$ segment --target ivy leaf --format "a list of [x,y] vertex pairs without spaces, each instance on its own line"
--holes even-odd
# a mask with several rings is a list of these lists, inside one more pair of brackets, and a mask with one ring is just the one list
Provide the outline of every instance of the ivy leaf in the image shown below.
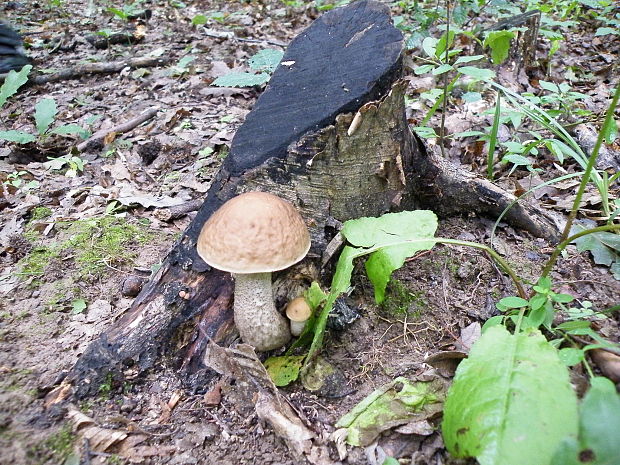
[[270,75],[266,73],[255,74],[246,72],[233,72],[226,75],[219,77],[211,83],[212,85],[222,87],[249,87],[261,85],[269,81]]
[[577,398],[570,384],[568,371],[559,359],[557,351],[538,330],[532,330],[512,335],[502,326],[492,326],[485,331],[472,347],[469,357],[459,365],[445,404],[442,429],[444,441],[450,453],[458,457],[476,457],[481,465],[499,465],[548,464],[558,446],[565,438],[576,437],[578,429]]
[[510,42],[515,36],[515,31],[506,30],[490,31],[485,39],[483,45],[491,48],[491,55],[493,63],[497,65],[502,63],[508,56],[508,53],[510,49]]

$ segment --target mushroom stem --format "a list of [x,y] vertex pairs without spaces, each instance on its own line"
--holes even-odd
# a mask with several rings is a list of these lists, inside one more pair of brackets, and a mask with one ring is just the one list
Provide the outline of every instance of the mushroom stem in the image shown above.
[[288,320],[276,310],[273,300],[272,292],[271,273],[265,273],[235,274],[234,309],[234,320],[241,337],[244,342],[253,346],[259,351],[266,351],[284,346],[291,338]]

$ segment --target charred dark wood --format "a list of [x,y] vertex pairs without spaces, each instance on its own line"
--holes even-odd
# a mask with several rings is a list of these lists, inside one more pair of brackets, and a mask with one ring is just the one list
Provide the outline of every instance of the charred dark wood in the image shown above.
[[[196,373],[204,373],[203,353],[209,338],[223,345],[235,337],[231,308],[233,281],[228,274],[210,268],[196,255],[195,244],[203,224],[225,201],[242,192],[256,190],[273,192],[295,204],[308,224],[312,240],[311,252],[300,266],[315,271],[321,254],[337,230],[334,225],[355,217],[380,215],[391,210],[415,208],[417,200],[441,213],[452,214],[473,211],[495,215],[514,199],[486,181],[461,172],[427,150],[408,128],[404,106],[405,81],[400,80],[402,35],[392,25],[387,7],[377,2],[360,1],[325,14],[291,43],[269,84],[233,140],[230,153],[215,179],[199,212],[167,257],[158,273],[143,290],[129,311],[88,348],[65,379],[74,385],[78,396],[94,393],[106,373],[120,373],[130,364],[146,370],[164,356],[181,368],[183,378],[205,383]],[[538,234],[550,235],[554,228],[548,223],[537,224],[529,210],[523,209],[513,220]],[[285,281],[294,274],[310,281],[314,274],[296,269],[280,280]]]

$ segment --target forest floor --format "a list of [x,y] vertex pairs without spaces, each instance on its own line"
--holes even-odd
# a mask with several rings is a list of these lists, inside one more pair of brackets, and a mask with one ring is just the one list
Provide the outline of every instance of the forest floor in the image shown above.
[[[160,108],[155,117],[126,133],[110,134],[103,143],[49,165],[48,157],[63,157],[77,140],[46,134],[31,147],[18,151],[15,144],[0,144],[0,464],[290,464],[301,463],[274,432],[257,418],[251,393],[227,377],[193,390],[186,389],[170,363],[121,385],[110,382],[99,386],[99,395],[75,405],[45,405],[45,396],[96,336],[129,308],[136,293],[158,266],[195,213],[170,219],[169,207],[203,199],[232,139],[262,89],[256,88],[226,88],[211,86],[213,80],[233,70],[247,70],[247,59],[264,48],[281,49],[321,13],[313,4],[273,1],[147,1],[133,5],[135,10],[150,9],[149,19],[123,19],[106,8],[132,13],[130,3],[57,0],[3,2],[0,11],[24,35],[28,53],[40,75],[78,64],[109,62],[146,55],[168,59],[164,66],[127,69],[111,74],[86,74],[75,79],[24,87],[0,109],[3,130],[16,129],[33,132],[35,105],[43,98],[54,98],[59,112],[52,127],[73,122],[96,132],[128,121],[152,107]],[[466,352],[485,320],[498,313],[495,303],[516,290],[487,256],[473,249],[441,246],[411,259],[393,275],[385,304],[375,305],[371,286],[358,266],[347,304],[359,311],[360,317],[342,331],[329,331],[323,353],[341,375],[327,395],[318,396],[295,384],[280,390],[316,432],[328,437],[338,419],[374,390],[400,376],[415,378],[428,370],[427,356],[457,349]],[[550,40],[541,37],[536,43],[536,61],[525,71],[516,72],[510,60],[494,68],[500,81],[517,92],[544,94],[539,81],[566,82],[585,96],[569,103],[590,113],[585,117],[596,131],[619,75],[620,41],[617,35],[594,36],[601,23],[586,11],[547,27],[563,34],[558,50],[549,58]],[[551,276],[555,290],[576,297],[573,306],[601,310],[620,303],[620,285],[607,266],[595,264],[590,254],[569,246]],[[401,459],[401,463],[431,464],[450,463],[438,431],[388,430],[369,448],[350,448],[343,464],[381,464],[384,454]],[[525,282],[535,282],[554,245],[500,222],[493,245]],[[500,185],[515,194],[580,168],[570,160],[561,163],[542,147],[528,167],[496,163],[495,176]],[[491,126],[495,93],[488,88],[479,89],[482,99],[471,103],[461,98],[467,89],[456,87],[447,107],[446,131],[450,134]],[[412,126],[420,123],[430,105],[419,94],[441,86],[441,76],[415,75],[417,48],[406,51],[409,82],[407,109]],[[528,201],[553,215],[561,226],[575,196],[575,178],[538,190]],[[441,219],[438,236],[489,243],[495,220],[473,217]],[[447,140],[446,156],[462,168],[484,174],[486,151],[473,137]],[[135,43],[96,50],[87,39],[102,30],[100,37],[128,28],[142,37]],[[512,12],[489,8],[480,16],[471,11],[468,26],[489,26]],[[418,27],[401,2],[388,2],[407,36]],[[618,313],[598,322],[600,333],[614,342],[619,340]],[[599,218],[600,196],[590,188],[580,218]],[[82,425],[102,428],[89,440],[73,431],[78,417]],[[458,44],[468,55],[478,53],[464,35]],[[513,129],[502,123],[499,135],[509,141]],[[439,131],[440,111],[427,124]],[[333,463],[339,459],[332,443],[330,459],[318,463]],[[205,15],[206,25],[191,25],[197,15]],[[606,149],[618,155],[618,141]],[[435,24],[429,34],[440,36]],[[578,369],[572,381],[579,386]],[[565,96],[550,104],[560,106]],[[618,195],[618,183],[609,195]],[[443,365],[446,377],[454,373]]]

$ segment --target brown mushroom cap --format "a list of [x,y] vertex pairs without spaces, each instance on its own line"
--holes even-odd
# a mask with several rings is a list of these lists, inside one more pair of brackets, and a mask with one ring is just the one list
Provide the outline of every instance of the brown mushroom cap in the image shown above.
[[288,318],[292,321],[299,322],[303,322],[307,320],[310,316],[312,312],[310,307],[306,301],[304,297],[297,297],[289,302],[286,308],[286,314]]
[[310,245],[310,237],[303,219],[291,204],[272,194],[261,192],[248,192],[229,200],[216,211],[203,226],[197,242],[197,250],[200,257],[209,265],[221,270],[234,273],[264,273],[284,269],[300,261],[308,252]]

